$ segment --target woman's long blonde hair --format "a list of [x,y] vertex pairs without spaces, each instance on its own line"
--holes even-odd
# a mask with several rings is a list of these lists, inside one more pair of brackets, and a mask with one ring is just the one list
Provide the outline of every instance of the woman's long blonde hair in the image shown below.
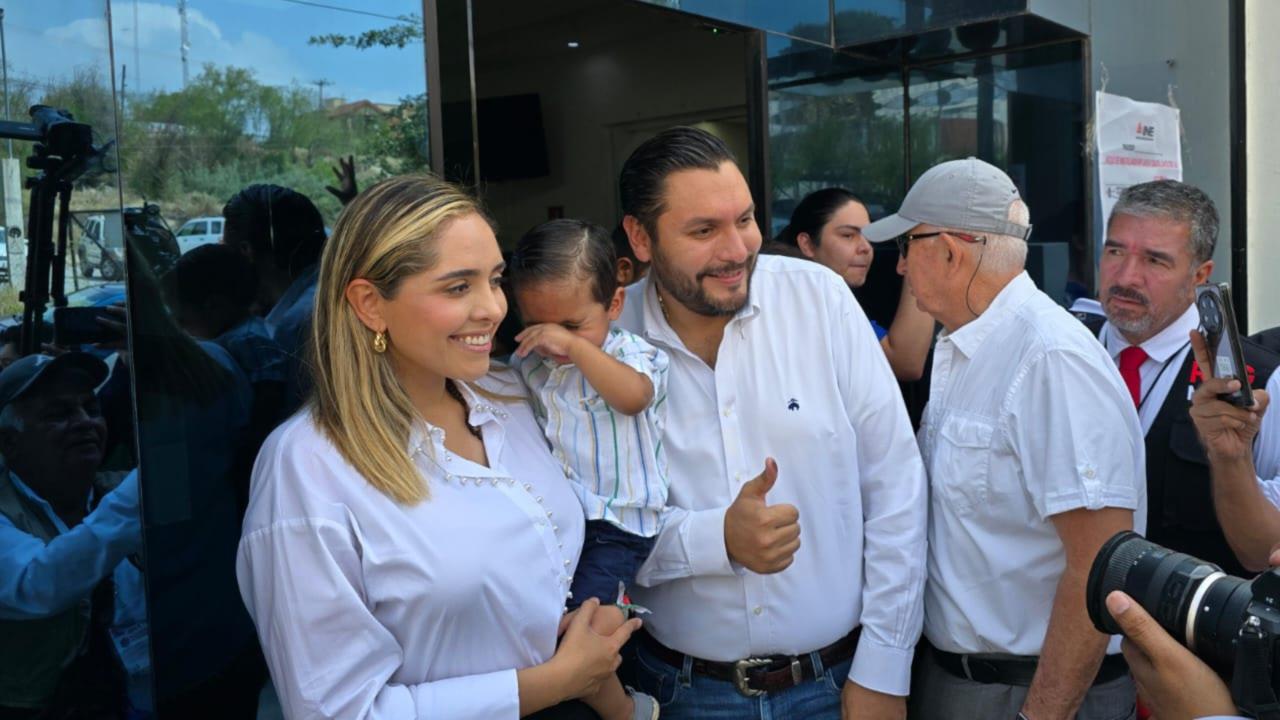
[[388,354],[373,351],[373,333],[358,318],[344,295],[350,282],[360,277],[371,282],[384,298],[393,298],[403,280],[433,267],[438,259],[437,238],[450,222],[465,215],[485,215],[475,200],[453,185],[425,174],[389,178],[363,191],[343,210],[323,251],[317,285],[311,343],[314,378],[313,411],[315,421],[347,461],[375,488],[404,505],[426,500],[429,492],[407,449],[411,427],[418,414],[394,371]]

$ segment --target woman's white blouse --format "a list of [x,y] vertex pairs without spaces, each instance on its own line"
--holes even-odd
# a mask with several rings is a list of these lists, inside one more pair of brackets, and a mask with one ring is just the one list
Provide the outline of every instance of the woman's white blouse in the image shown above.
[[[443,445],[443,432],[424,423],[411,434],[410,451],[429,488],[430,499],[413,506],[399,505],[372,487],[342,457],[304,411],[293,417],[267,438],[254,467],[251,496],[237,559],[237,575],[242,597],[256,625],[276,689],[287,718],[518,718],[519,704],[516,670],[548,661],[555,652],[558,627],[583,541],[584,514],[525,402],[494,403],[465,388],[472,424],[481,428],[490,469],[451,454]],[[508,374],[496,388],[488,377],[482,384],[503,393],[522,393],[517,379]]]

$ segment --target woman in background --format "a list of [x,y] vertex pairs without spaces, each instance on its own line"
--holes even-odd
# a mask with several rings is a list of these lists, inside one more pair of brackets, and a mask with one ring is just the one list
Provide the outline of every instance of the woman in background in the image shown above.
[[[840,275],[852,290],[865,284],[874,257],[873,248],[860,231],[871,221],[866,206],[855,196],[844,188],[832,187],[810,193],[795,208],[790,223],[778,236],[777,242],[797,248],[803,256],[826,266]],[[887,330],[872,319],[872,325],[896,377],[904,382],[921,379],[935,328],[933,319],[917,307],[904,280],[902,292],[893,321]]]

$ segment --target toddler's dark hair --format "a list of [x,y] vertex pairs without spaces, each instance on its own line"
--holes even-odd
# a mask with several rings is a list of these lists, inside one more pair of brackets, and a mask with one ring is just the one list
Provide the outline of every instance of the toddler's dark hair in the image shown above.
[[512,288],[518,291],[522,286],[545,281],[585,280],[591,283],[591,294],[595,300],[607,306],[617,290],[616,255],[610,233],[596,224],[576,219],[557,219],[538,225],[520,238],[506,270]]

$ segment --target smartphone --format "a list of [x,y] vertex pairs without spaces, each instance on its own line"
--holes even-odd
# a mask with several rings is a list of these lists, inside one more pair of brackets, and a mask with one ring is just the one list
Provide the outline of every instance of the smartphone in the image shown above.
[[115,329],[100,322],[100,318],[119,322],[119,316],[112,313],[111,307],[63,307],[54,309],[53,326],[53,341],[55,345],[69,348],[81,345],[115,341],[121,338]]
[[1242,349],[1238,327],[1234,317],[1229,285],[1225,283],[1206,283],[1196,287],[1196,302],[1200,317],[1200,328],[1206,342],[1213,366],[1210,370],[1202,369],[1207,374],[1220,378],[1234,378],[1240,381],[1242,387],[1236,392],[1220,396],[1224,400],[1240,407],[1251,407],[1254,402]]

